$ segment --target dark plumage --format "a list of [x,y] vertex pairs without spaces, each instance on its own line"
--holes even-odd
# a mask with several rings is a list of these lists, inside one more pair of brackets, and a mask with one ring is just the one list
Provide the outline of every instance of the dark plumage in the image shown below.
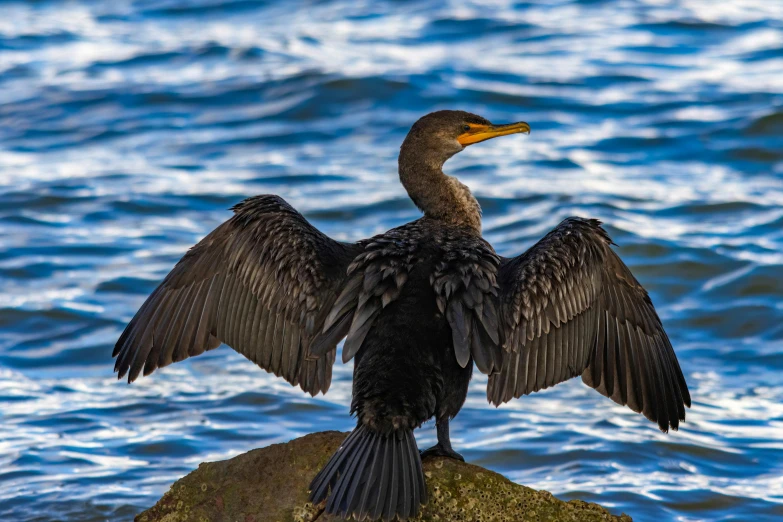
[[260,366],[312,394],[328,391],[337,343],[344,337],[343,362],[355,358],[352,412],[358,420],[356,429],[311,483],[311,501],[326,502],[326,512],[361,519],[405,519],[415,516],[427,495],[413,429],[435,417],[439,444],[421,454],[463,458],[450,447],[449,422],[464,404],[474,364],[489,377],[488,400],[496,405],[580,375],[584,382],[612,400],[643,414],[662,430],[677,429],[691,400],[677,358],[646,291],[611,248],[612,242],[597,220],[568,218],[523,255],[501,259],[481,236],[481,209],[467,187],[441,171],[446,160],[466,146],[497,136],[530,131],[526,123],[497,126],[478,116],[458,111],[441,111],[427,115],[414,124],[400,149],[399,178],[424,217],[354,245],[334,241],[319,232],[281,198],[269,195],[250,198],[233,207],[235,214],[190,250],[141,307],[115,345],[116,371],[129,380],[226,343]]

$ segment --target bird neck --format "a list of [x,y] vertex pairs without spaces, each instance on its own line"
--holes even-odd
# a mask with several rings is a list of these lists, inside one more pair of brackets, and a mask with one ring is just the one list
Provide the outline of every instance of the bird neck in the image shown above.
[[403,149],[400,154],[399,163],[399,174],[401,183],[405,188],[409,196],[426,217],[455,225],[467,227],[479,234],[481,233],[481,208],[469,188],[460,182],[454,177],[446,175],[442,170],[443,162],[438,158],[430,158],[409,154]]

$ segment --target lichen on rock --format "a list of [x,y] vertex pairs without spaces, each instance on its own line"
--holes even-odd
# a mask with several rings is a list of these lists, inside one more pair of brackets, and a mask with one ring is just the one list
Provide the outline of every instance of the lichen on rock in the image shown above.
[[[201,464],[196,470],[176,482],[157,504],[136,517],[136,522],[324,522],[341,520],[323,513],[323,505],[314,505],[307,500],[309,483],[348,434],[332,431],[312,434],[289,442],[251,451],[225,461]],[[564,502],[545,491],[538,491],[514,483],[500,475],[477,466],[445,458],[427,458],[423,465],[430,499],[416,519],[421,521],[512,522],[570,522],[631,521],[627,515],[614,516],[601,506],[577,500]]]

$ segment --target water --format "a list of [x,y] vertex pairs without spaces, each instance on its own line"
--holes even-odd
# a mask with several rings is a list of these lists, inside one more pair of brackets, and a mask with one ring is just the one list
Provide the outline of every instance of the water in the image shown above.
[[[230,215],[227,207],[254,193],[280,193],[323,231],[344,241],[362,238],[419,217],[396,179],[396,153],[410,123],[429,110],[460,107],[499,121],[528,120],[534,132],[471,147],[446,166],[474,189],[485,211],[485,233],[502,255],[518,254],[569,214],[603,219],[626,261],[650,292],[678,353],[695,404],[680,432],[664,435],[642,417],[607,400],[576,380],[495,409],[484,398],[486,378],[476,378],[465,408],[452,426],[455,445],[470,461],[559,496],[597,501],[638,521],[769,521],[783,518],[783,72],[783,3],[764,0],[725,2],[652,0],[491,2],[349,2],[121,0],[109,2],[1,2],[0,13],[0,520],[126,520],[158,499],[171,482],[206,460],[221,459],[318,430],[351,428],[348,410],[351,368],[337,365],[331,392],[314,400],[273,378],[226,347],[164,369],[129,386],[112,378],[111,348],[126,322],[185,250]],[[432,423],[417,433],[422,447],[435,441]]]

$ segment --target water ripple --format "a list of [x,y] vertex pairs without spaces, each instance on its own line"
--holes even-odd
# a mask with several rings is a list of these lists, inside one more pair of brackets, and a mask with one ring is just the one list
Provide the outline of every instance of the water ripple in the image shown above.
[[[440,108],[464,108],[499,121],[531,121],[533,135],[469,149],[447,165],[476,192],[485,214],[485,234],[504,256],[519,253],[568,215],[588,215],[604,220],[621,253],[656,301],[691,387],[694,405],[681,431],[663,436],[642,417],[612,404],[575,380],[497,409],[486,406],[484,376],[478,376],[452,432],[469,460],[560,496],[596,501],[641,520],[778,520],[783,518],[783,385],[783,298],[783,4],[761,0],[716,3],[703,0],[420,2],[129,0],[110,2],[26,2],[4,1],[0,29],[0,299],[0,518],[15,520],[124,520],[155,501],[172,481],[206,460],[219,459],[318,430],[349,429],[350,367],[337,366],[329,395],[310,399],[224,348],[164,369],[130,386],[112,379],[110,351],[124,324],[186,249],[230,215],[226,209],[247,195],[278,192],[324,231],[344,241],[366,237],[419,216],[395,176],[397,149],[411,123],[423,113]],[[422,446],[435,440],[430,424],[418,434]]]

